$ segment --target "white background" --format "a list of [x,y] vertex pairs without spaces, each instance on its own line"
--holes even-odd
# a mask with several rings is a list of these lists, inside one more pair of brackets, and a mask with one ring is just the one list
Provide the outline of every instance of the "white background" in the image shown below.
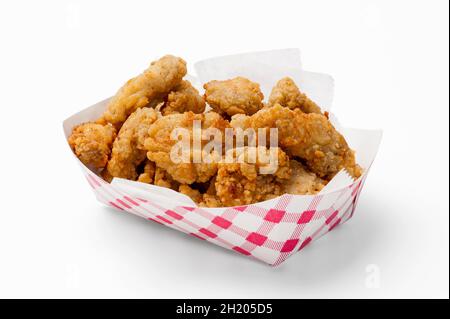
[[[0,153],[0,297],[284,297],[288,298],[325,297],[449,297],[449,150],[448,1],[442,1],[146,1],[2,1],[0,5],[0,94],[1,98]],[[304,68],[333,75],[336,82],[334,111],[345,125],[364,128],[383,128],[384,136],[380,151],[367,182],[354,218],[276,269],[136,217],[116,212],[97,203],[66,145],[61,126],[66,117],[114,93],[125,80],[143,70],[150,61],[166,53],[180,55],[191,63],[212,56],[288,47],[300,47]]]

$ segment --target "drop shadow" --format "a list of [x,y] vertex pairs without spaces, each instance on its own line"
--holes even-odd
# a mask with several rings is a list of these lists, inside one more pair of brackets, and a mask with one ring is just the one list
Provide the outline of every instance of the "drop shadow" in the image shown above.
[[176,268],[181,266],[188,272],[194,272],[199,284],[208,284],[212,281],[218,285],[223,284],[236,283],[236,287],[244,287],[250,285],[266,291],[270,287],[273,294],[277,289],[288,291],[297,290],[304,290],[332,285],[343,271],[359,263],[364,262],[367,256],[366,252],[371,250],[383,235],[383,220],[377,219],[377,212],[382,209],[381,204],[377,199],[362,196],[356,209],[355,216],[344,224],[339,226],[298,253],[292,256],[278,267],[272,267],[260,262],[177,231],[156,223],[104,206],[103,211],[108,213],[106,218],[115,220],[111,223],[116,227],[130,227],[149,234],[143,241],[149,240],[145,245],[133,245],[133,249],[139,249],[138,253],[145,255],[149,253],[146,247],[157,239],[161,250],[166,250],[176,255],[179,262],[175,265],[171,264],[172,258],[165,263],[162,259],[162,264],[169,268]]

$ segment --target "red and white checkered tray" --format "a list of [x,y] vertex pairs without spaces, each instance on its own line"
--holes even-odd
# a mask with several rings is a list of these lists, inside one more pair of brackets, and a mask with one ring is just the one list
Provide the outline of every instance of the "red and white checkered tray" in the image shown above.
[[[236,252],[262,261],[271,265],[278,265],[313,241],[332,230],[352,217],[355,211],[359,196],[381,140],[381,131],[341,129],[352,148],[356,150],[358,162],[365,170],[364,175],[356,181],[346,178],[346,174],[339,174],[320,194],[313,196],[306,196],[286,194],[275,199],[247,206],[223,208],[199,208],[188,198],[171,190],[131,181],[114,180],[110,185],[92,172],[77,159],[88,182],[99,201],[116,209],[134,214]],[[332,79],[327,76],[287,68],[279,68],[280,77],[271,64],[270,78],[280,78],[287,74],[311,89],[308,94],[325,104],[331,102],[330,91],[331,85],[326,81],[321,90],[316,85],[325,78]],[[97,118],[105,110],[107,99],[78,113],[65,120],[63,127],[67,139],[75,125]],[[230,60],[237,59],[242,63],[238,55],[227,59],[227,57],[220,58],[220,63],[209,59],[196,68],[201,81],[207,79],[210,73],[218,72],[217,65],[226,64],[228,74],[218,74],[217,78],[230,77]],[[242,75],[260,83],[265,81],[265,74],[247,74],[256,68],[259,70],[265,53],[258,53],[255,65],[251,63],[251,55],[245,55],[247,62],[245,70],[241,71]]]

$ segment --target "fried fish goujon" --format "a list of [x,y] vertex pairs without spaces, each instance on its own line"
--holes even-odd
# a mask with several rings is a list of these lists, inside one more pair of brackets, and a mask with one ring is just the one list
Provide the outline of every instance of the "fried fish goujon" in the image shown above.
[[186,63],[183,59],[170,55],[166,55],[160,59],[151,63],[149,67],[141,74],[131,79],[123,85],[109,103],[105,112],[100,122],[105,121],[112,124],[118,128],[122,125],[130,114],[140,107],[153,106],[163,101],[166,95],[176,87],[182,80],[187,71],[186,67]]
[[330,179],[340,170],[344,168],[355,178],[359,177],[362,172],[360,167],[356,164],[354,153],[349,147],[343,136],[334,128],[326,116],[314,113],[305,114],[299,109],[292,110],[277,104],[275,106],[261,110],[252,116],[248,117],[238,116],[231,121],[231,127],[252,128],[256,130],[259,128],[278,128],[278,144],[290,155],[299,157],[305,161],[309,169],[320,177]]

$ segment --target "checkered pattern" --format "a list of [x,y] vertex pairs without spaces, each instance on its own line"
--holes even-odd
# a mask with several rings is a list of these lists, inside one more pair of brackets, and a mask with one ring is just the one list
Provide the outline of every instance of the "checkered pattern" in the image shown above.
[[264,207],[259,204],[237,207],[218,209],[213,209],[194,207],[163,207],[156,202],[141,198],[134,198],[112,185],[107,183],[82,166],[88,181],[95,193],[98,200],[105,204],[120,210],[125,211],[164,225],[245,255],[275,266],[280,264],[293,254],[302,249],[316,239],[329,232],[353,216],[358,199],[367,174],[350,186],[329,194],[312,196],[286,195],[279,197],[277,202],[271,207]]

